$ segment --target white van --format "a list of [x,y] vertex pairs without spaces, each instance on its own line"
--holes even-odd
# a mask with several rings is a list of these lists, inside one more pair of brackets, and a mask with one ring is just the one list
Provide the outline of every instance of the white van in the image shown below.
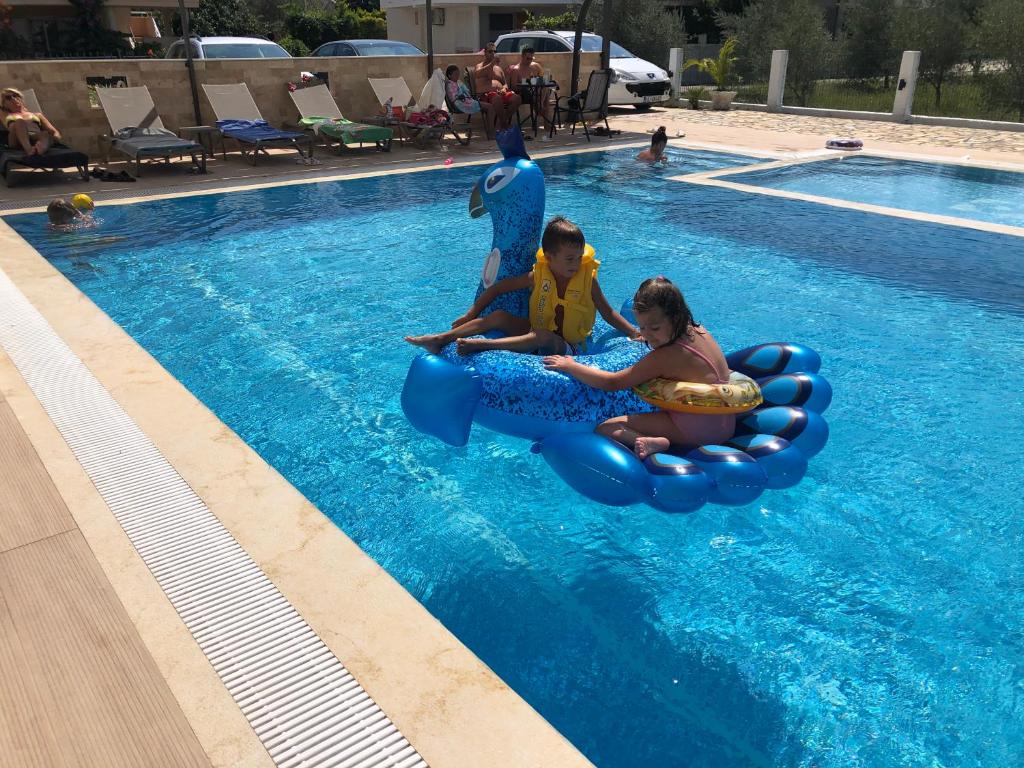
[[[646,111],[653,104],[666,101],[670,98],[670,78],[668,72],[647,61],[638,58],[612,40],[610,44],[610,64],[613,71],[608,100],[609,105],[634,105],[638,111]],[[496,53],[505,55],[503,65],[512,64],[509,54],[516,56],[524,47],[533,47],[537,53],[573,51],[575,31],[544,31],[539,30],[503,34],[496,39]],[[601,52],[602,36],[584,32],[580,49],[584,52]]]

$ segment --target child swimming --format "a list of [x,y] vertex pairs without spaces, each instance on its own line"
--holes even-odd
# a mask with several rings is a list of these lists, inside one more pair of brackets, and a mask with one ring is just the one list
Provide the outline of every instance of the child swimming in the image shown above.
[[[546,368],[563,372],[595,388],[611,391],[630,388],[654,378],[711,383],[726,383],[730,372],[723,353],[710,333],[696,322],[681,292],[671,281],[661,276],[645,280],[634,295],[633,308],[643,338],[652,350],[634,365],[618,372],[606,372],[582,364],[567,356],[555,355],[545,357],[543,363]],[[629,414],[608,419],[597,427],[596,432],[632,448],[638,458],[643,459],[650,455],[668,450],[672,444],[691,446],[717,444],[732,437],[735,429],[735,415],[711,415],[661,411],[656,413]]]
[[[465,314],[454,321],[450,331],[419,336],[407,336],[404,340],[436,354],[448,343],[458,340],[458,352],[463,355],[490,350],[506,350],[539,354],[574,355],[579,353],[592,329],[597,311],[612,326],[631,337],[639,336],[640,331],[611,307],[595,279],[599,265],[578,226],[562,217],[554,217],[545,228],[537,261],[530,272],[501,280],[484,291]],[[481,318],[480,314],[500,294],[531,288],[529,318],[522,318],[499,309]],[[493,330],[507,334],[502,339],[466,338]]]
[[55,198],[47,205],[47,213],[51,226],[58,228],[66,228],[82,224],[88,224],[92,222],[91,213],[95,207],[91,198],[84,194],[76,194],[69,203],[62,198]]
[[668,163],[668,159],[664,153],[668,140],[666,130],[664,126],[659,126],[653,135],[650,148],[639,153],[636,159],[652,163],[657,162]]

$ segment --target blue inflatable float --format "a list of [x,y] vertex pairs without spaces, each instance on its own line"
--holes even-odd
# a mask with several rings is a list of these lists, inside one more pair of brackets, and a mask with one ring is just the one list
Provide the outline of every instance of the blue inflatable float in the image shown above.
[[[814,350],[796,343],[767,343],[726,355],[731,369],[757,380],[764,399],[762,406],[738,418],[736,434],[727,443],[657,454],[641,461],[627,448],[592,431],[600,422],[617,415],[658,410],[631,391],[606,392],[591,388],[571,377],[544,368],[538,356],[491,350],[461,358],[451,343],[437,355],[422,352],[412,363],[400,398],[404,414],[416,429],[456,447],[467,444],[473,422],[493,430],[533,441],[534,448],[566,483],[584,496],[604,504],[618,506],[644,503],[666,512],[693,512],[707,502],[735,506],[753,502],[765,488],[778,489],[795,486],[805,474],[808,460],[824,448],[829,432],[822,414],[831,402],[831,387],[818,373],[822,361]],[[533,265],[543,224],[544,178],[538,166],[527,156],[518,129],[498,135],[504,159],[483,173],[470,196],[471,216],[492,215],[494,245],[484,264],[479,291],[503,278],[528,272]],[[580,363],[612,371],[633,365],[648,348],[620,336],[599,318]],[[500,296],[488,310],[501,308],[524,317],[528,311],[528,291]],[[628,304],[621,309],[627,317],[632,314]]]

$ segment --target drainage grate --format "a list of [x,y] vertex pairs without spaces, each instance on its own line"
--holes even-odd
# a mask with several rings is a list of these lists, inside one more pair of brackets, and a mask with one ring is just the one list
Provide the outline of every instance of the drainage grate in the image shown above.
[[164,457],[0,269],[0,341],[93,482],[278,766],[379,766],[411,768],[427,765],[405,738]]

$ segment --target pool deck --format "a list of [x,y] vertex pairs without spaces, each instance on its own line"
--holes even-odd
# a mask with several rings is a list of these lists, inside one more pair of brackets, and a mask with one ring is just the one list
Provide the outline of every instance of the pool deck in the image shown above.
[[[118,523],[109,507],[7,352],[0,346],[0,571],[0,676],[0,752],[11,766],[273,765],[271,757]],[[387,714],[430,766],[587,766],[586,759],[342,533],[116,325],[4,223],[0,221],[0,267],[139,427]],[[623,134],[613,139],[569,137],[527,145],[537,155],[645,143],[655,125],[665,125],[675,145],[746,151],[768,159],[822,150],[826,136],[854,135],[875,152],[1023,170],[1024,134],[739,112],[656,111],[642,115],[623,110],[610,120]],[[192,177],[175,168],[146,170],[139,183],[112,184],[38,175],[0,192],[0,213],[41,208],[50,197],[87,191],[101,203],[339,177],[439,168],[449,156],[455,164],[489,163],[498,156],[492,145],[476,139],[469,148],[450,143],[445,151],[402,146],[390,153],[350,152],[338,157],[321,153],[322,165],[300,166],[279,153],[254,168],[236,159],[211,162],[212,177]]]

